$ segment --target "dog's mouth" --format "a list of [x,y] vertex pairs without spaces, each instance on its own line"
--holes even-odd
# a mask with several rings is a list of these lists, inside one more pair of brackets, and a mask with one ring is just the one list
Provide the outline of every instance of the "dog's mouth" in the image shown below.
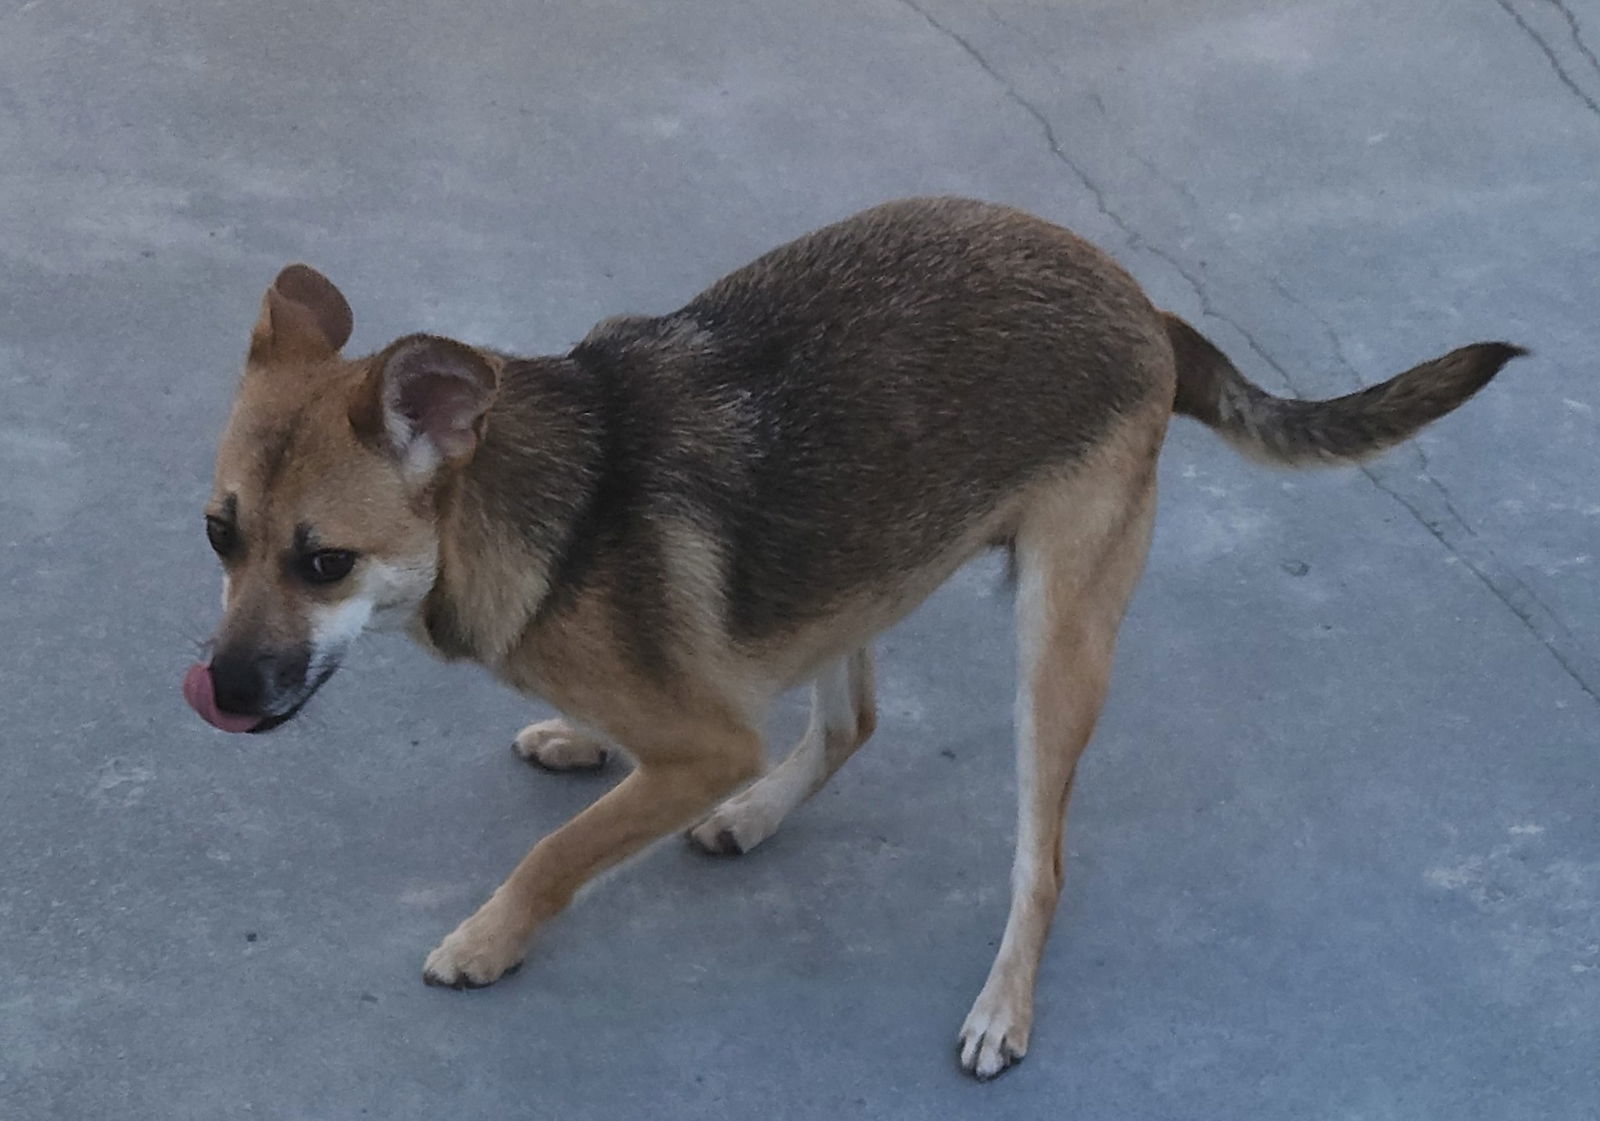
[[207,723],[225,732],[258,734],[270,732],[295,717],[337,669],[337,663],[329,663],[307,682],[292,705],[281,712],[265,715],[242,714],[227,712],[218,707],[215,695],[215,687],[209,663],[197,663],[189,668],[183,680],[182,691],[187,704]]

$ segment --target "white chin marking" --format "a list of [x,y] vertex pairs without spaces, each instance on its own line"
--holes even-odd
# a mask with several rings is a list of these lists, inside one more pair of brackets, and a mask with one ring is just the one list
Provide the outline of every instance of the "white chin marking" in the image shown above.
[[365,630],[373,609],[372,601],[367,595],[359,593],[335,605],[315,608],[311,614],[311,634],[312,656],[310,670],[312,676],[318,675],[329,662],[337,660],[348,646]]
[[424,557],[400,562],[367,561],[362,571],[359,588],[345,600],[329,606],[314,608],[311,614],[310,627],[314,670],[339,657],[352,642],[368,629],[388,630],[404,627],[420,606],[435,577],[434,558]]

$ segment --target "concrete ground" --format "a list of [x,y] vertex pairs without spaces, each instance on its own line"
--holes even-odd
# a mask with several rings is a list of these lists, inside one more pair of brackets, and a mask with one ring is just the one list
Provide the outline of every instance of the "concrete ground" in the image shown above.
[[[525,4],[504,0],[356,5],[8,0],[0,16],[0,958],[0,1119],[752,1118],[1581,1119],[1600,1114],[1600,399],[1595,337],[1600,251],[1600,6],[1595,0],[993,0]],[[714,277],[783,239],[892,195],[954,191],[1018,204],[1083,231],[1275,391],[1333,396],[1464,342],[1505,337],[1537,348],[1469,406],[1370,469],[1289,476],[1244,463],[1197,425],[1177,423],[1165,455],[1159,536],[1122,644],[1113,697],[1077,789],[1066,888],[1029,1062],[989,1087],[957,1074],[952,1041],[1001,931],[1011,828],[1008,607],[991,565],[963,574],[882,643],[883,719],[875,742],[769,844],[742,861],[709,861],[669,842],[601,884],[552,927],[511,982],[471,995],[423,988],[421,958],[541,836],[615,779],[536,774],[506,749],[536,706],[393,640],[373,640],[296,723],[269,739],[225,739],[182,707],[177,679],[214,619],[217,578],[200,530],[211,455],[261,289],[285,261],[312,260],[352,295],[359,347],[424,328],[514,349],[564,349],[606,313],[669,310]]]

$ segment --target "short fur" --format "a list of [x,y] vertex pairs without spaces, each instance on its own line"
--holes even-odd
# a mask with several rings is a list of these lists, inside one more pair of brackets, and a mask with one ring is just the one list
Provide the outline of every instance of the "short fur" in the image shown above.
[[[1252,454],[1282,463],[1349,462],[1387,447],[1464,402],[1520,350],[1497,342],[1468,347],[1331,403],[1277,400],[1251,384],[1194,328],[1153,308],[1125,270],[1068,231],[1012,209],[953,198],[888,203],[773,250],[667,316],[608,319],[566,356],[521,359],[430,336],[410,336],[369,357],[341,358],[352,320],[342,295],[313,269],[292,265],[268,292],[220,457],[211,515],[231,527],[225,616],[217,638],[217,695],[251,702],[238,710],[281,723],[315,691],[362,628],[402,622],[441,656],[480,662],[516,688],[552,701],[570,718],[530,726],[517,739],[519,755],[555,768],[597,766],[619,745],[637,766],[616,788],[537,846],[492,897],[427,958],[426,980],[459,988],[491,983],[518,964],[531,937],[591,875],[679,828],[710,852],[741,853],[763,840],[873,732],[871,642],[982,548],[1008,547],[1019,582],[1019,821],[1011,916],[992,973],[961,1033],[961,1065],[990,1078],[1027,1050],[1035,971],[1061,887],[1064,812],[1074,769],[1100,711],[1119,623],[1143,563],[1154,510],[1155,462],[1172,412],[1197,417]],[[813,723],[792,756],[761,779],[763,716],[781,690],[813,681]],[[352,550],[360,559],[344,581],[311,587],[296,576],[310,548]]]

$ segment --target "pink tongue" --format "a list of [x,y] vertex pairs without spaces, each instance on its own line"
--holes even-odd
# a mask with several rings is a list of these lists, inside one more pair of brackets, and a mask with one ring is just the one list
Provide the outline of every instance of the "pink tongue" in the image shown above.
[[183,679],[182,690],[185,700],[204,721],[226,732],[240,733],[249,731],[262,722],[262,717],[230,714],[220,711],[216,704],[213,679],[208,665],[196,663],[189,668]]

